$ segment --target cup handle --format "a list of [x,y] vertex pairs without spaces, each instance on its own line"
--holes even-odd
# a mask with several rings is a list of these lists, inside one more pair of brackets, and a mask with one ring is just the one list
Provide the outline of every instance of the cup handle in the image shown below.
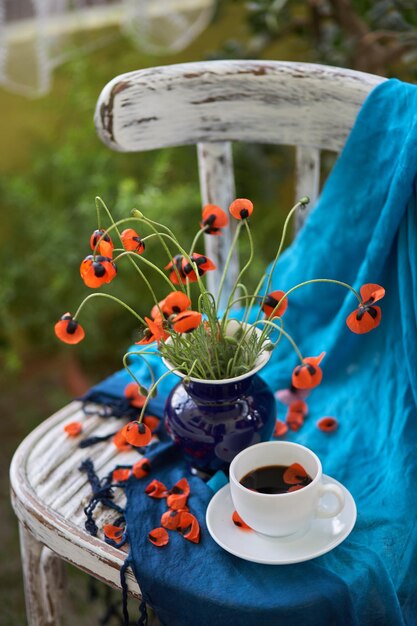
[[317,517],[322,518],[330,518],[335,516],[339,514],[342,510],[344,506],[345,502],[345,497],[343,491],[339,486],[331,484],[321,484],[319,494],[320,499],[325,493],[332,493],[336,497],[337,501],[336,506],[330,509],[326,508],[319,504],[317,505],[316,512]]

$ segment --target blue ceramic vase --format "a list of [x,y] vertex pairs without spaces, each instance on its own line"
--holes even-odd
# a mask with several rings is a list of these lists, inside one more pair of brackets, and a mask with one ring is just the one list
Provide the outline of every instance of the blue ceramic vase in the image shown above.
[[222,381],[204,381],[193,379],[185,385],[182,380],[176,385],[168,397],[165,409],[165,428],[173,440],[181,449],[192,470],[203,475],[212,475],[218,470],[227,470],[231,461],[240,451],[249,446],[270,439],[275,425],[276,413],[274,395],[268,386],[256,373],[261,367],[257,367],[246,375]]

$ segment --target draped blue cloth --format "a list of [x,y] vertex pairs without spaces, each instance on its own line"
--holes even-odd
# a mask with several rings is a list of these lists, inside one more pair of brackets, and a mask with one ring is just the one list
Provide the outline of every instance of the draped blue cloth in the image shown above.
[[[417,87],[391,79],[377,87],[364,103],[346,145],[326,183],[320,199],[302,231],[280,259],[273,276],[273,288],[286,290],[307,279],[332,278],[350,283],[358,290],[365,283],[379,283],[386,288],[386,298],[381,301],[382,321],[377,329],[361,337],[350,332],[344,321],[357,305],[356,297],[337,285],[320,284],[304,287],[291,294],[285,318],[286,328],[294,337],[304,355],[313,356],[325,351],[323,383],[308,397],[309,414],[301,430],[284,437],[308,446],[321,458],[324,472],[342,482],[354,496],[359,511],[356,526],[347,540],[331,552],[309,562],[284,566],[269,566],[246,562],[223,551],[210,537],[204,523],[205,509],[213,493],[199,478],[189,477],[191,486],[190,507],[202,526],[202,543],[193,545],[175,533],[170,533],[170,545],[158,550],[147,539],[148,532],[159,524],[166,503],[152,501],[143,494],[147,481],[128,481],[126,515],[133,568],[146,600],[154,607],[165,626],[225,625],[248,626],[321,626],[328,625],[389,626],[417,624],[417,189]],[[283,339],[261,374],[274,390],[287,387],[297,358]],[[155,450],[153,475],[170,487],[187,471],[171,443],[162,443],[163,451]],[[335,416],[340,428],[331,434],[320,431],[315,422],[323,416]],[[176,379],[166,378],[152,409],[161,415],[166,394]],[[127,380],[122,372],[97,389],[116,393]],[[284,419],[286,407],[278,405],[279,418]],[[158,374],[162,366],[156,358],[153,362]],[[146,372],[137,364],[139,377]],[[256,229],[256,212],[251,224]]]

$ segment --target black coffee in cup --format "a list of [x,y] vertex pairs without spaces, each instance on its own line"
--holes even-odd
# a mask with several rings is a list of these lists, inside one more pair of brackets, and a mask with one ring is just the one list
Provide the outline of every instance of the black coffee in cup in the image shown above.
[[312,482],[312,478],[300,464],[296,463],[289,465],[270,465],[257,468],[247,473],[239,482],[248,489],[263,494],[281,494],[296,491],[306,486]]

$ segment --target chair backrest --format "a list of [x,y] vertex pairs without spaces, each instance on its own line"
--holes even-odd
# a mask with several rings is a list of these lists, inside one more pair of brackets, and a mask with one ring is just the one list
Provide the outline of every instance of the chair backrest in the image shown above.
[[[306,195],[311,198],[310,208],[316,203],[320,185],[320,150],[340,152],[357,114],[368,93],[385,78],[347,69],[304,63],[236,60],[189,63],[151,68],[127,73],[116,77],[105,86],[98,100],[95,116],[96,129],[101,140],[113,150],[128,152],[145,151],[163,147],[197,144],[202,204],[213,203],[227,210],[235,195],[231,142],[238,141],[296,146],[296,199]],[[231,225],[223,237],[205,236],[206,253],[222,271],[235,227]],[[238,262],[234,257],[223,292],[227,294],[238,272]],[[213,273],[208,273],[208,287],[215,295],[218,280]],[[297,228],[301,227],[306,215],[300,212],[297,217]]]

